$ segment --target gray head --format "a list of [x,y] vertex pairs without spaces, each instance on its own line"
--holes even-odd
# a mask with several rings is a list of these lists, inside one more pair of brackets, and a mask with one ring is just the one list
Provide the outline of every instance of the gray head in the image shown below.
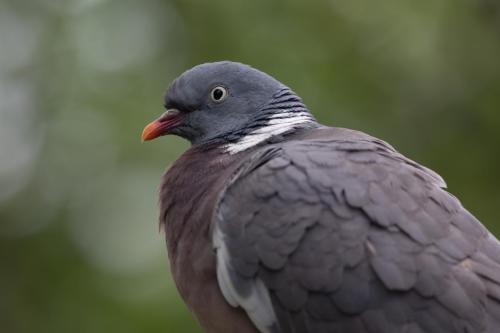
[[300,100],[294,93],[281,83],[272,77],[247,65],[226,61],[199,65],[188,70],[174,80],[165,95],[165,107],[167,111],[159,118],[147,126],[143,133],[143,140],[150,140],[159,136],[169,134],[177,135],[187,139],[193,144],[217,141],[226,142],[233,142],[260,127],[274,124],[270,122],[277,114],[294,112],[302,114],[309,114]]

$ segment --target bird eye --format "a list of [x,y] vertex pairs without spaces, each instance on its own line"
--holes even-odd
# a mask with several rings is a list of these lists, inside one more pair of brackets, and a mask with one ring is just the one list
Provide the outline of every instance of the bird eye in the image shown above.
[[218,86],[213,89],[212,88],[211,94],[210,94],[213,101],[216,102],[220,102],[224,100],[227,96],[227,91],[224,87]]

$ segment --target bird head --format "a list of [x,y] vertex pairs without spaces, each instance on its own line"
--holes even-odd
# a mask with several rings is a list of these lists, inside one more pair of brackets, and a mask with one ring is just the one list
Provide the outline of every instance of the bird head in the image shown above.
[[[272,77],[247,65],[234,62],[224,61],[198,65],[188,70],[175,79],[166,92],[164,104],[166,112],[157,119],[145,127],[142,136],[143,141],[151,140],[163,135],[172,134],[185,138],[194,144],[216,141],[229,142],[234,141],[261,126],[267,125],[272,117],[284,110],[279,108],[265,108],[272,103],[281,92],[286,91],[291,92],[287,87]],[[290,97],[286,97],[286,101],[291,101]]]

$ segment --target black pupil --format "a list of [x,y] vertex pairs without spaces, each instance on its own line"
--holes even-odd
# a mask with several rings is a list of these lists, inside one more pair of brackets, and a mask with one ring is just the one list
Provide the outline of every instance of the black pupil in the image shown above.
[[218,88],[216,88],[213,92],[213,96],[214,100],[218,100],[217,101],[221,99],[222,98],[224,93],[222,89]]

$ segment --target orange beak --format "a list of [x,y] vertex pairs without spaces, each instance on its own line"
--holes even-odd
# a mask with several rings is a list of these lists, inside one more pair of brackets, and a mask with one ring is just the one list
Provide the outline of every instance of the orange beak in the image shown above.
[[175,109],[169,109],[161,116],[157,119],[147,125],[144,129],[142,133],[142,142],[152,140],[160,136],[170,134],[171,130],[179,125],[181,121],[181,115],[179,111]]

